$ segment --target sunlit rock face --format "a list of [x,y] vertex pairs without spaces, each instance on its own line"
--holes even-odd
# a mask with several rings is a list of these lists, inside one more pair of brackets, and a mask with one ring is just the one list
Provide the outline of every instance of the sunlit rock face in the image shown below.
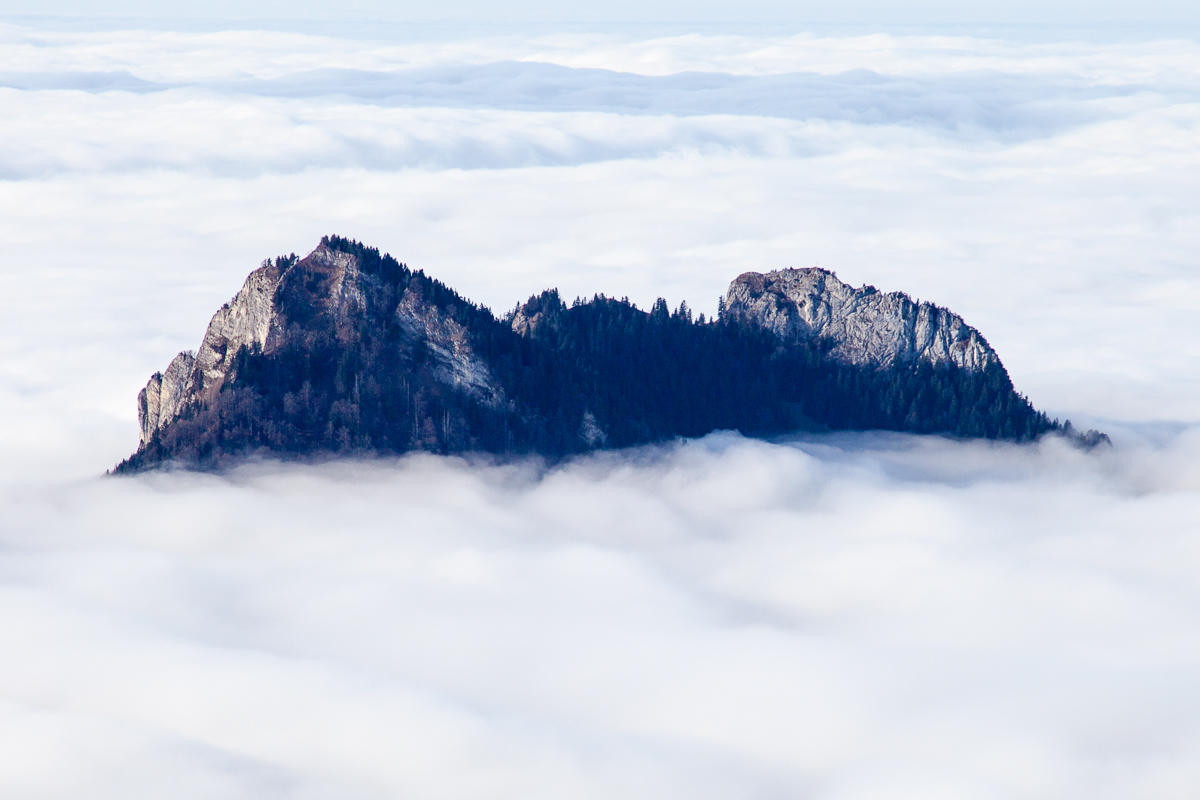
[[155,431],[167,425],[193,397],[196,384],[196,358],[192,352],[185,351],[177,355],[164,373],[155,373],[138,396],[138,407],[140,431],[140,442],[144,443],[152,437]]
[[469,331],[463,326],[428,301],[420,284],[412,283],[405,291],[396,309],[395,315],[400,328],[407,332],[411,342],[423,342],[435,366],[431,374],[440,381],[489,406],[497,406],[503,402],[504,396],[499,384],[486,363],[478,357],[471,346]]
[[826,339],[831,345],[830,356],[844,363],[865,366],[889,367],[901,363],[929,362],[935,365],[952,364],[967,370],[981,370],[1000,360],[981,334],[954,313],[927,302],[917,303],[901,292],[881,293],[870,285],[855,289],[839,280],[833,272],[818,268],[780,270],[767,273],[747,272],[735,278],[724,299],[725,313],[740,322],[761,326],[786,339]]
[[[266,261],[249,275],[240,291],[212,317],[198,351],[179,353],[164,372],[153,375],[138,397],[140,444],[144,444],[191,406],[212,401],[232,378],[233,360],[240,350],[253,349],[268,355],[282,344],[289,329],[303,328],[319,317],[332,327],[337,341],[346,345],[358,336],[362,326],[376,324],[371,315],[383,313],[385,290],[376,276],[362,274],[357,256],[321,244],[304,259]],[[409,335],[398,346],[410,350],[418,340],[425,345],[437,379],[490,405],[502,402],[503,392],[485,364],[471,349],[465,329],[424,299],[419,282],[405,290],[394,312],[399,327]]]
[[280,280],[280,268],[266,261],[262,266],[250,274],[242,288],[230,303],[225,304],[214,316],[210,322],[195,359],[194,376],[194,389],[210,396],[220,389],[229,370],[231,359],[241,347],[264,346],[277,316],[274,306],[274,296]]
[[264,346],[275,320],[274,295],[280,279],[280,268],[265,261],[262,266],[251,273],[236,296],[216,312],[209,324],[198,351],[181,353],[174,358],[165,373],[155,373],[138,396],[138,410],[142,445],[151,439],[154,433],[170,424],[188,405],[216,394],[224,383],[231,359],[240,348],[253,345]]

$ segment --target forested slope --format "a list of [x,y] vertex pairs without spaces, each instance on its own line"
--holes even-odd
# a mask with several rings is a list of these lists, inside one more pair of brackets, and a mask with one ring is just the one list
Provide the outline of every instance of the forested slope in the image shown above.
[[[1025,441],[1062,428],[1017,393],[998,358],[979,370],[922,362],[878,366],[850,364],[829,355],[836,341],[791,339],[736,318],[695,319],[684,303],[673,312],[662,298],[647,312],[627,301],[598,296],[566,305],[554,290],[535,296],[502,319],[424,274],[357,242],[332,235],[304,260],[291,255],[266,262],[225,310],[220,337],[211,325],[203,347],[193,372],[174,390],[181,398],[157,425],[145,425],[142,446],[115,471],[134,471],[169,462],[196,468],[216,468],[253,453],[301,456],[409,451],[535,453],[556,457],[600,447],[622,447],[729,428],[757,437],[803,430],[875,429]],[[271,303],[269,327],[241,340],[232,320],[249,300]]]

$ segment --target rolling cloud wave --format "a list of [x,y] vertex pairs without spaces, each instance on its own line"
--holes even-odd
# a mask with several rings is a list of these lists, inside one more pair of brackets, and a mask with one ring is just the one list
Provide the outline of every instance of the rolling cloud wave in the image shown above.
[[1195,755],[1196,596],[1191,526],[1198,483],[1194,429],[1151,443],[1134,435],[1112,452],[1090,457],[1052,440],[1037,447],[1002,446],[893,435],[849,435],[770,445],[720,433],[698,441],[580,459],[550,470],[535,461],[507,465],[434,457],[317,466],[251,465],[223,477],[171,474],[85,481],[6,499],[2,636],[18,658],[0,667],[5,726],[39,731],[18,746],[26,764],[54,762],[76,742],[101,736],[111,744],[54,784],[34,775],[46,796],[70,796],[98,779],[114,796],[156,796],[178,781],[187,797],[218,787],[236,797],[421,797],[574,796],[696,797],[763,796],[864,797],[937,785],[962,796],[1120,797],[1189,786]]
[[[1196,687],[1197,347],[1197,48],[1193,42],[1027,43],[933,36],[632,38],[570,35],[391,43],[265,32],[51,32],[0,26],[0,310],[0,747],[0,789],[15,798],[805,797],[834,800],[910,797],[1190,798],[1199,784]],[[329,232],[375,244],[500,311],[540,289],[684,300],[706,314],[736,273],[820,263],[849,282],[902,290],[952,308],[982,330],[1038,406],[1112,433],[1117,447],[1087,456],[1052,440],[1030,448],[866,434],[766,443],[724,434],[556,465],[427,457],[315,465],[257,463],[220,477],[168,472],[125,481],[94,477],[134,447],[136,390],[178,350],[195,347],[207,321],[262,258],[309,247]]]

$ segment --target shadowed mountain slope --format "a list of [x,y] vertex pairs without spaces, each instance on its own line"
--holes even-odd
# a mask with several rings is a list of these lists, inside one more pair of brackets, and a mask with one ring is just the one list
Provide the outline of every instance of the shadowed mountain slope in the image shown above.
[[599,447],[620,447],[731,428],[749,435],[774,435],[800,430],[879,429],[1027,441],[1061,428],[1015,391],[999,359],[980,334],[954,314],[897,294],[850,288],[822,269],[743,274],[732,283],[719,320],[694,319],[684,303],[672,312],[662,298],[647,312],[626,301],[599,296],[567,306],[555,291],[544,291],[500,319],[439,282],[357,242],[331,235],[303,260],[292,255],[269,260],[250,274],[239,293],[215,314],[197,352],[177,355],[165,372],[154,375],[138,397],[141,440],[138,450],[115,469],[125,473],[169,463],[200,469],[219,468],[256,452],[298,457],[407,451],[533,453],[556,457]]

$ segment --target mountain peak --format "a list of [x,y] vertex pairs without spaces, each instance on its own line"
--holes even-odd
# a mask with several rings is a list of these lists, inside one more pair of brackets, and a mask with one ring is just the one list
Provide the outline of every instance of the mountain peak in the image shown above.
[[764,328],[789,341],[823,341],[830,346],[830,356],[846,364],[888,368],[898,364],[928,363],[936,366],[951,365],[976,372],[1001,361],[979,332],[965,323],[960,316],[928,302],[916,302],[903,292],[880,293],[874,286],[850,287],[829,270],[815,267],[798,269],[792,268],[765,273],[747,272],[735,278],[723,299],[726,315],[739,322]]

